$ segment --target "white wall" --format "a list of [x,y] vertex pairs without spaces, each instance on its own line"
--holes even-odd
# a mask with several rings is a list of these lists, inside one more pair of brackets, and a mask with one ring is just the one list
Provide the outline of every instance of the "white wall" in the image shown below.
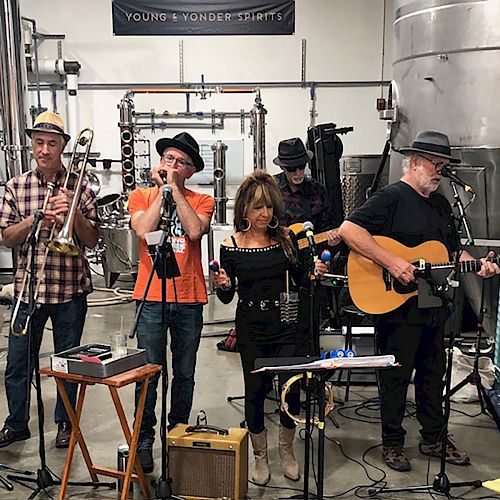
[[[301,81],[301,39],[307,39],[307,81],[352,81],[379,80],[381,75],[384,2],[386,5],[386,33],[384,79],[391,78],[393,0],[296,0],[296,34],[289,36],[240,36],[184,37],[184,81],[197,82],[203,72],[207,85],[216,82]],[[111,0],[20,0],[21,14],[35,19],[40,32],[67,35],[63,45],[64,59],[80,61],[81,66],[80,83],[179,83],[178,37],[115,37],[112,33]],[[345,87],[341,88],[317,88],[317,123],[334,122],[339,126],[354,126],[354,132],[342,137],[345,155],[382,153],[385,139],[385,123],[379,120],[374,101],[380,94],[380,88]],[[262,89],[263,103],[268,111],[266,145],[269,171],[278,171],[272,163],[280,139],[295,136],[305,137],[309,121],[309,89],[276,87]],[[117,106],[124,90],[80,90],[80,128],[89,126],[95,129],[94,150],[106,158],[119,158],[118,110]],[[249,112],[253,103],[253,95],[229,95],[214,96],[204,101],[192,97],[191,110],[239,111],[242,107]],[[184,96],[157,96],[136,96],[136,110],[185,111]],[[198,139],[228,140],[241,138],[239,120],[227,120],[225,128],[212,135],[211,131],[189,131]],[[104,179],[103,195],[120,189],[119,165],[114,165],[112,175]],[[57,58],[57,42],[48,40],[40,45],[40,58]],[[245,143],[245,172],[252,171],[252,139],[246,138]],[[58,92],[58,111],[65,115],[64,93]],[[46,91],[41,93],[43,106],[51,107],[50,93]],[[156,136],[173,135],[178,131],[170,129]],[[32,104],[36,104],[36,95],[32,91],[30,98]]]

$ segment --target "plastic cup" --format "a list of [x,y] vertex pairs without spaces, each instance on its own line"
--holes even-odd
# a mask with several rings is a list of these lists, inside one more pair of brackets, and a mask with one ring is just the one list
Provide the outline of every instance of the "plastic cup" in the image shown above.
[[114,358],[118,358],[123,357],[127,355],[127,334],[122,332],[116,332],[110,335],[110,346],[113,359]]

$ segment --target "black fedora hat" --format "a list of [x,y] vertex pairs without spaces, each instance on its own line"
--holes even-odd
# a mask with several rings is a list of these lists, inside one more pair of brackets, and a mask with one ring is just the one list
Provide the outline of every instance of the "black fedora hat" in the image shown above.
[[410,147],[400,148],[398,152],[405,155],[415,153],[422,153],[434,156],[448,159],[452,163],[460,163],[460,159],[454,158],[451,155],[451,151],[448,137],[444,134],[433,131],[424,131],[417,133],[415,139]]
[[156,149],[161,158],[166,149],[171,147],[179,150],[190,156],[197,171],[203,170],[204,166],[204,162],[199,153],[199,146],[196,140],[188,133],[184,132],[178,134],[172,138],[165,138],[159,139],[156,143]]
[[294,138],[290,139],[287,139],[280,142],[278,148],[278,156],[274,158],[273,163],[286,169],[288,167],[299,167],[309,162],[314,156],[312,152],[306,149],[301,139],[299,138]]

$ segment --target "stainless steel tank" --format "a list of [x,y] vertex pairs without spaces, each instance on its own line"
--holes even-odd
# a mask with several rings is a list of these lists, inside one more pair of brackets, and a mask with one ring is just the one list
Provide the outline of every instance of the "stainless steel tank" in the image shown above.
[[[393,86],[392,96],[395,115],[391,136],[393,147],[398,148],[410,145],[417,132],[424,130],[435,130],[448,134],[455,155],[462,159],[463,166],[456,167],[458,174],[478,192],[477,198],[467,212],[473,235],[477,239],[500,239],[500,196],[496,195],[500,188],[500,99],[496,98],[500,76],[500,0],[395,0]],[[486,281],[485,307],[485,327],[490,334],[495,331],[498,279]],[[481,295],[481,281],[473,276],[466,276],[464,288],[474,308],[478,313]],[[401,170],[401,155],[392,154],[389,182],[398,180]],[[478,257],[485,253],[486,248],[470,248],[471,253]],[[442,182],[445,194],[449,194],[447,181]]]
[[[346,156],[341,158],[340,162],[341,182],[343,205],[344,217],[347,217],[365,202],[367,198],[367,193],[379,168],[381,160],[381,155],[359,155],[355,156]],[[378,184],[378,188],[385,186],[388,180],[388,161]]]
[[134,275],[138,274],[138,265],[140,256],[138,239],[133,231],[129,226],[128,221],[122,221],[122,223],[106,224],[101,225],[100,231],[105,250],[102,256],[102,264],[105,276],[106,286],[111,287],[119,274],[124,273]]
[[1,149],[5,154],[6,166],[5,181],[23,172],[28,171],[30,167],[25,133],[26,125],[25,113],[26,74],[21,31],[21,22],[19,4],[19,0],[0,0],[0,109],[2,121],[3,138]]

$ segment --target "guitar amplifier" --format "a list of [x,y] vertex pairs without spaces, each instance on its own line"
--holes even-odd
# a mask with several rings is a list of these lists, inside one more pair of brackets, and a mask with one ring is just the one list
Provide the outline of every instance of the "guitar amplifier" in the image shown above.
[[172,480],[172,493],[187,499],[244,499],[247,492],[248,486],[248,430],[238,428],[222,429],[210,426],[188,426],[184,424],[178,424],[168,435],[167,443],[168,447],[168,467],[169,475]]

